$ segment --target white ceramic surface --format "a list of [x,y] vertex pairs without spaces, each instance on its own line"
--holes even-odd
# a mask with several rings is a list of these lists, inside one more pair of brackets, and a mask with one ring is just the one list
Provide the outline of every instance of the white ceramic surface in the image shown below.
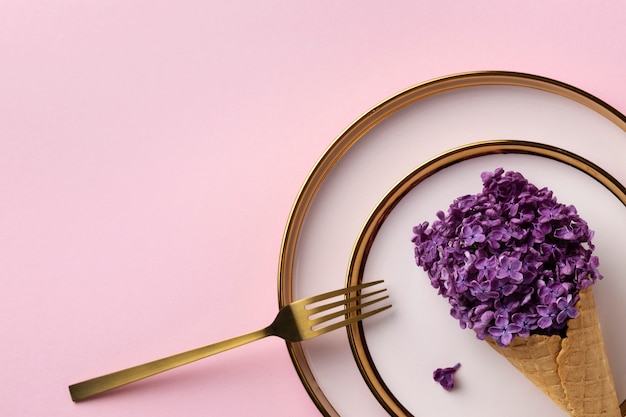
[[[384,275],[395,308],[380,316],[367,321],[365,330],[374,359],[392,390],[416,416],[525,416],[530,415],[559,416],[564,414],[504,361],[474,338],[470,331],[462,331],[449,315],[446,302],[438,297],[412,261],[411,225],[433,217],[436,210],[445,209],[454,196],[480,190],[479,172],[500,166],[521,171],[532,181],[552,188],[561,201],[574,203],[597,232],[595,239],[606,279],[598,284],[596,294],[620,400],[626,396],[626,361],[619,356],[626,350],[626,343],[620,339],[621,320],[626,313],[620,301],[626,290],[620,267],[626,210],[611,194],[584,174],[541,158],[516,155],[503,156],[497,155],[466,162],[446,169],[410,194],[393,212],[375,241],[366,269],[366,277]],[[526,87],[499,85],[485,85],[457,89],[429,97],[406,107],[381,122],[363,136],[339,161],[321,185],[307,213],[296,250],[292,279],[294,299],[325,291],[344,285],[353,246],[368,216],[388,190],[421,163],[452,148],[476,141],[496,139],[517,139],[546,143],[578,154],[603,168],[624,184],[626,179],[623,157],[626,153],[626,133],[594,110],[557,94]],[[387,414],[370,392],[355,363],[346,333],[336,332],[302,344],[317,384],[340,416],[383,416]],[[453,365],[457,361],[464,363],[458,375],[458,390],[449,394],[433,383],[430,374],[434,368]]]
[[[382,379],[399,402],[415,416],[433,415],[433,410],[437,410],[437,415],[456,416],[474,410],[471,415],[503,415],[493,411],[478,412],[493,400],[485,397],[485,392],[494,394],[500,413],[506,407],[512,408],[505,415],[528,415],[533,412],[543,415],[559,415],[560,411],[552,404],[545,404],[545,398],[520,374],[483,342],[476,340],[473,331],[460,329],[457,321],[449,316],[449,305],[431,286],[426,273],[415,265],[411,240],[412,226],[426,220],[433,222],[437,210],[445,211],[455,197],[481,191],[480,173],[500,167],[522,173],[535,185],[552,189],[561,203],[574,205],[596,233],[593,241],[602,264],[601,269],[607,278],[594,286],[611,356],[611,362],[619,394],[626,394],[626,359],[619,353],[626,351],[626,339],[620,336],[620,318],[626,316],[626,306],[615,294],[626,294],[626,280],[617,278],[621,272],[622,246],[618,244],[626,234],[626,222],[614,220],[626,217],[626,207],[606,188],[590,176],[566,164],[543,157],[515,154],[485,156],[455,164],[426,179],[404,197],[383,223],[370,250],[364,270],[364,282],[384,278],[393,299],[394,315],[364,321],[363,328],[372,361]],[[462,365],[456,377],[457,388],[449,394],[431,380],[435,368],[452,366],[459,361]],[[528,400],[537,397],[542,406]]]

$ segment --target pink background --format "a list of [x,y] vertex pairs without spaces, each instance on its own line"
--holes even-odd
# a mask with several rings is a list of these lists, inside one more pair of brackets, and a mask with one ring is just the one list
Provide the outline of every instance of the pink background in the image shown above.
[[270,338],[150,379],[95,400],[74,405],[66,388],[71,383],[266,326],[277,310],[277,267],[283,231],[293,202],[310,169],[333,139],[359,115],[398,91],[425,80],[457,72],[491,69],[527,72],[554,78],[584,89],[626,113],[626,1],[610,1],[356,1],[241,1],[237,2],[177,1],[4,1],[0,3],[0,361],[0,416],[313,416],[320,415],[298,379],[282,340]]

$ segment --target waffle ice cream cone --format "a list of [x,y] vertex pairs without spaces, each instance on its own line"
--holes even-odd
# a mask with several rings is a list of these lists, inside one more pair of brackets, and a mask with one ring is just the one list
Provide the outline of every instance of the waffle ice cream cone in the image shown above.
[[516,336],[508,347],[500,347],[493,339],[487,338],[487,342],[566,412],[573,417],[621,417],[618,401],[604,345],[592,290],[590,287],[581,291],[576,306],[579,312],[578,317],[569,320],[566,337],[555,336],[533,335],[525,338]]

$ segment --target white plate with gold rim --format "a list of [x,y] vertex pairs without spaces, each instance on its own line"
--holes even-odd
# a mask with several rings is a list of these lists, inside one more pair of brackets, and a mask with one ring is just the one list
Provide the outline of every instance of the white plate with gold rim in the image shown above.
[[[622,163],[626,150],[626,118],[597,98],[563,83],[527,74],[503,72],[477,72],[449,76],[423,83],[400,93],[371,109],[340,135],[315,166],[297,198],[284,237],[279,273],[280,304],[345,285],[355,245],[374,209],[397,183],[431,158],[472,142],[502,139],[530,141],[566,150],[587,160],[612,175],[617,183],[626,183],[626,166]],[[480,191],[480,177],[473,178],[480,170],[492,170],[499,166],[520,171],[533,182],[550,187],[561,201],[586,208],[582,214],[596,232],[595,241],[605,277],[595,290],[619,398],[626,397],[626,361],[619,353],[626,351],[626,341],[619,337],[622,317],[626,315],[626,303],[620,303],[620,294],[626,295],[626,280],[619,279],[620,241],[626,231],[623,219],[626,209],[615,195],[588,174],[568,164],[535,155],[493,153],[449,166],[421,184],[399,202],[382,224],[367,257],[362,279],[385,278],[394,308],[364,323],[364,332],[372,362],[390,392],[402,406],[398,414],[421,416],[439,415],[524,416],[533,413],[558,416],[564,414],[492,350],[475,339],[471,331],[462,331],[448,314],[445,300],[439,298],[412,262],[411,229],[406,225],[432,219],[436,210],[446,209],[452,196]],[[355,360],[347,332],[336,332],[299,344],[288,344],[291,357],[309,394],[323,414],[347,416],[383,416],[392,411],[375,390],[370,389]],[[432,370],[461,360],[457,390],[448,393],[432,382]]]

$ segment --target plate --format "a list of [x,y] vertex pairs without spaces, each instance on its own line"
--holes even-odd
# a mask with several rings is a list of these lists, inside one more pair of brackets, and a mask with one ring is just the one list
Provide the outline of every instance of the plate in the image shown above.
[[[601,270],[609,277],[620,276],[621,248],[613,243],[620,241],[626,232],[626,225],[611,220],[626,215],[626,188],[601,168],[579,156],[548,145],[523,141],[503,140],[470,144],[449,151],[423,164],[408,175],[387,194],[372,213],[357,241],[348,273],[350,285],[388,277],[386,285],[393,289],[395,313],[392,318],[377,318],[349,326],[350,343],[358,365],[371,391],[391,415],[432,415],[433,405],[437,404],[438,415],[461,415],[469,409],[479,410],[486,405],[482,390],[493,391],[502,400],[517,412],[528,413],[536,408],[522,407],[529,397],[520,397],[515,384],[503,389],[500,384],[512,381],[503,375],[511,372],[510,366],[484,343],[476,339],[472,331],[460,330],[456,320],[449,317],[449,304],[432,288],[427,273],[416,266],[410,241],[413,226],[427,220],[432,223],[438,210],[446,211],[451,202],[459,196],[479,193],[482,189],[481,173],[500,167],[521,173],[532,183],[541,188],[547,185],[564,205],[574,204],[581,216],[595,229],[596,254],[603,260]],[[457,379],[464,387],[450,396],[432,381],[432,370],[461,363],[464,370]],[[606,290],[626,295],[626,280],[614,280],[594,287],[603,303],[602,310],[623,317],[626,311],[619,299],[613,300],[605,295]],[[617,331],[606,335],[606,343],[623,348]],[[618,355],[613,357],[615,373],[623,374],[623,362]],[[415,396],[415,392],[421,392],[428,402]],[[528,389],[529,381],[522,380],[519,384]],[[439,318],[448,316],[448,320],[433,320],[433,316]],[[512,379],[520,379],[520,375],[511,375]],[[547,406],[544,415],[551,415]]]
[[[621,183],[626,182],[626,168],[622,163],[626,150],[626,118],[607,104],[585,92],[561,82],[533,75],[507,72],[473,72],[439,78],[412,87],[375,106],[352,124],[335,140],[312,170],[296,199],[284,235],[279,266],[279,305],[284,305],[296,299],[345,286],[355,244],[372,212],[388,192],[413,170],[436,156],[469,143],[500,139],[529,141],[549,145],[579,155],[608,172]],[[337,331],[309,341],[287,345],[295,367],[307,391],[322,413],[329,416],[383,416],[389,414],[370,390],[355,361],[347,332]],[[409,372],[386,382],[402,387],[418,406],[414,415],[455,415],[442,407],[470,394],[485,381],[493,381],[462,408],[464,415],[502,415],[503,406],[509,416],[539,413],[558,416],[563,413],[505,363],[494,358],[479,379],[474,378],[470,360],[463,367],[463,382],[455,396],[440,389],[431,395],[433,384],[429,377]],[[626,397],[626,364],[619,357],[626,347],[619,339],[621,311],[612,309],[620,306],[620,293],[609,286],[624,280],[613,279],[605,272],[606,279],[598,283],[596,294],[619,397]],[[420,366],[429,359],[439,367],[453,360],[455,346],[433,344],[418,327],[407,334],[414,335],[398,344],[406,351],[403,361],[413,353],[414,363]],[[402,315],[397,303],[407,294],[397,284],[403,277],[384,277],[395,308],[366,321],[366,326],[389,327]],[[453,326],[449,331],[459,333],[458,327],[446,312],[431,316],[431,325],[438,329]],[[424,345],[437,346],[441,356],[430,358],[420,357],[415,347]],[[393,361],[393,349],[375,354],[376,365],[382,367],[383,357]],[[607,199],[589,200],[592,207],[603,211]],[[476,345],[470,332],[462,332],[469,346]],[[489,352],[477,351],[473,358]],[[393,387],[394,395],[402,393]],[[603,255],[603,268],[608,265]],[[614,240],[605,246],[617,245]],[[596,234],[596,244],[602,238]]]

